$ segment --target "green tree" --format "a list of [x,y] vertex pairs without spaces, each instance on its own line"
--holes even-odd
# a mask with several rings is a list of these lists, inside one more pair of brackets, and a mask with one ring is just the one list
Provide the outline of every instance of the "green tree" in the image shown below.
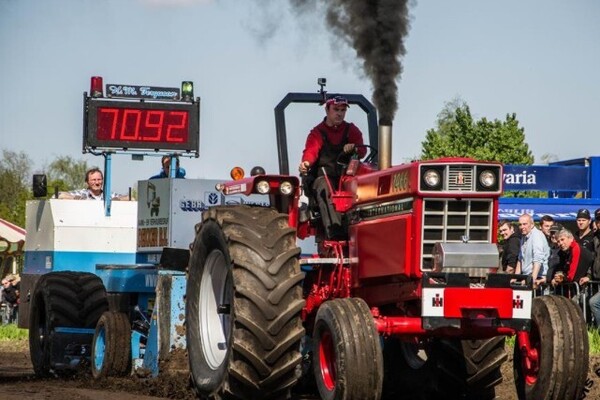
[[522,164],[529,165],[533,163],[534,158],[525,139],[524,128],[520,127],[515,114],[507,114],[504,121],[496,120],[491,121],[485,118],[474,120],[471,114],[469,106],[459,98],[445,104],[444,108],[438,115],[437,128],[428,130],[425,140],[422,144],[421,159],[430,159],[442,157],[469,157],[477,160],[496,161],[508,164]]
[[32,198],[29,186],[31,163],[31,159],[23,152],[18,153],[7,150],[2,150],[2,159],[0,159],[0,217],[22,227],[25,227],[25,202]]
[[71,190],[79,188],[84,184],[85,174],[89,167],[86,160],[76,160],[69,156],[59,156],[58,158],[51,162],[47,169],[48,183],[49,188],[59,187],[57,188],[61,191],[66,190]]

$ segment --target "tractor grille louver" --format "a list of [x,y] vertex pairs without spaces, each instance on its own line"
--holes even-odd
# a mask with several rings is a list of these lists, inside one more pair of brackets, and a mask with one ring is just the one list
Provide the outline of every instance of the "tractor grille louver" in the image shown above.
[[448,191],[470,191],[474,190],[473,180],[474,172],[474,166],[470,165],[450,165],[448,168]]
[[422,269],[431,270],[433,266],[432,251],[436,242],[451,242],[460,243],[465,235],[470,243],[492,243],[493,202],[491,199],[474,199],[466,200],[444,199],[423,199],[422,241]]

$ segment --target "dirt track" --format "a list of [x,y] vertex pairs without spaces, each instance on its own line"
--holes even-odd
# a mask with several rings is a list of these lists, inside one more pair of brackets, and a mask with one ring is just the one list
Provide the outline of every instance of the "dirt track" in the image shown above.
[[[176,399],[186,400],[195,398],[188,386],[187,375],[180,374],[154,379],[130,378],[112,378],[94,382],[89,375],[77,376],[67,380],[44,380],[35,378],[29,358],[27,341],[0,341],[0,400],[13,400],[17,399],[38,400],[143,400]],[[514,387],[512,369],[512,359],[503,366],[504,381],[497,389],[497,399],[508,400],[516,399],[516,393]],[[589,391],[585,399],[600,399],[600,377],[594,372],[600,368],[600,356],[593,356],[590,361],[590,370],[588,383]]]

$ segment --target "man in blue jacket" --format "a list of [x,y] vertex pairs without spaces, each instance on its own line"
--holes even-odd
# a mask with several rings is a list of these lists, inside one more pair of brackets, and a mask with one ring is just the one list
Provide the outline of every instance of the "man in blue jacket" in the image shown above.
[[[161,158],[162,169],[159,173],[149,178],[149,179],[153,179],[166,178],[170,177],[170,170],[171,156],[166,155]],[[179,158],[175,156],[176,162],[176,174],[175,178],[185,178],[186,173],[185,169],[180,167]]]

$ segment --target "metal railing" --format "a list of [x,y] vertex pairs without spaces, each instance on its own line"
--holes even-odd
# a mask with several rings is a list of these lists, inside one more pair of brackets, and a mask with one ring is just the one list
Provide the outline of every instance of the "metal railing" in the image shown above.
[[586,324],[596,326],[596,322],[594,318],[593,314],[589,308],[589,299],[594,295],[600,291],[600,281],[590,281],[582,286],[575,282],[566,282],[553,286],[549,284],[545,284],[538,287],[534,292],[534,297],[543,295],[552,294],[561,295],[573,300],[582,309]]

